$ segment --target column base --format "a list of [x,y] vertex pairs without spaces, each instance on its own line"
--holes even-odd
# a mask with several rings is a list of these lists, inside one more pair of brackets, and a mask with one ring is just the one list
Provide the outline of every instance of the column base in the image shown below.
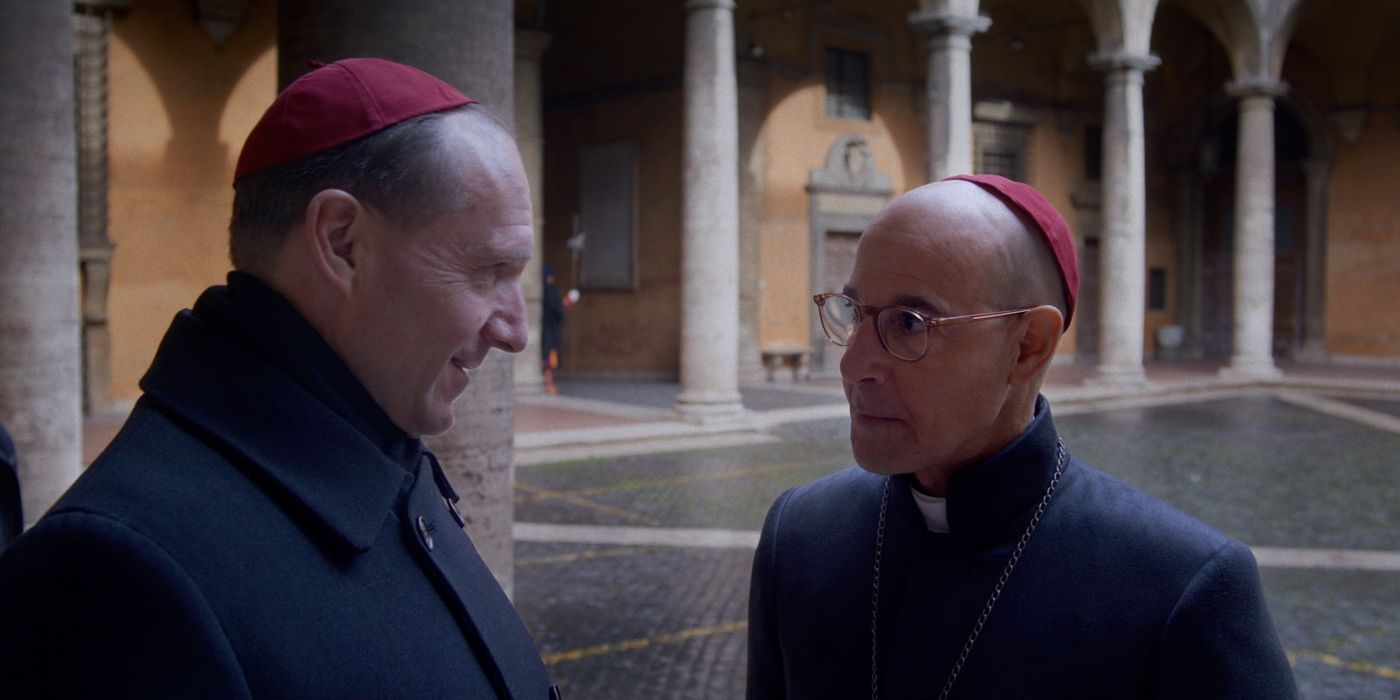
[[707,391],[682,391],[679,395],[675,409],[675,413],[688,422],[707,426],[731,424],[738,426],[751,422],[751,413],[743,405],[740,395],[734,391],[725,392]]
[[1083,383],[1088,386],[1123,389],[1130,389],[1147,387],[1150,383],[1142,366],[1126,366],[1100,365],[1095,369],[1095,374],[1087,378]]
[[1243,357],[1237,356],[1231,358],[1229,365],[1221,368],[1217,373],[1220,378],[1230,380],[1266,380],[1281,377],[1282,373],[1274,363],[1272,358]]
[[1298,358],[1304,362],[1325,363],[1330,359],[1330,354],[1325,344],[1319,340],[1305,341],[1299,352]]
[[521,381],[517,381],[514,386],[514,393],[516,397],[537,396],[545,393],[545,386],[542,379],[534,378]]

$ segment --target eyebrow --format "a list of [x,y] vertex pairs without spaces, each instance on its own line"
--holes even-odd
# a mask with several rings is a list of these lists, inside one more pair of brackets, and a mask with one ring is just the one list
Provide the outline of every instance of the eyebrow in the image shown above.
[[920,297],[912,295],[898,295],[893,301],[893,305],[902,306],[925,312],[934,316],[940,315],[941,311],[935,307],[932,303]]
[[524,266],[532,259],[532,253],[526,252],[524,253],[508,253],[497,256],[497,260],[502,263]]
[[[901,306],[924,312],[932,316],[939,316],[942,312],[932,303],[921,297],[907,294],[895,297],[891,306]],[[842,290],[843,294],[854,299],[861,299],[853,287],[846,285]]]
[[514,251],[507,249],[497,249],[495,250],[478,250],[472,251],[470,260],[474,260],[473,264],[483,266],[491,266],[502,264],[523,266],[527,264],[532,256],[532,251]]

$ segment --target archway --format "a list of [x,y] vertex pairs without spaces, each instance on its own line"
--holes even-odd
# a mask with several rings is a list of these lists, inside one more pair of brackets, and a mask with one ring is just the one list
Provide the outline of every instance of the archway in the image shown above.
[[[1196,257],[1199,267],[1200,284],[1197,302],[1199,336],[1193,344],[1203,358],[1221,360],[1230,357],[1233,311],[1233,254],[1238,113],[1230,106],[1208,125],[1199,137],[1195,163],[1197,194],[1200,210]],[[1308,257],[1321,251],[1309,250],[1308,167],[1314,141],[1292,103],[1283,99],[1275,109],[1275,278],[1273,328],[1273,356],[1292,359],[1300,355],[1304,339]]]

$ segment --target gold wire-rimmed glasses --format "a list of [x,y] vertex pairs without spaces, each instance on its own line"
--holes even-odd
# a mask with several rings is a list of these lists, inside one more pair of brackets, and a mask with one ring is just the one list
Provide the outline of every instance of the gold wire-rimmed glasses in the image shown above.
[[886,351],[895,358],[910,362],[919,361],[928,351],[928,336],[931,329],[989,319],[1013,316],[1027,312],[1036,307],[944,317],[931,317],[914,309],[903,306],[878,307],[864,304],[845,294],[830,292],[814,296],[823,330],[827,338],[836,346],[849,347],[862,319],[868,315],[876,320],[877,336]]

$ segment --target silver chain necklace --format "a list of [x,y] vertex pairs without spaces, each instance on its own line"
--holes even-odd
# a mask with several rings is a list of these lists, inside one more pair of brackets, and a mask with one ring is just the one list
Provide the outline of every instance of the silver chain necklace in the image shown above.
[[[961,650],[939,695],[939,700],[946,700],[973,647],[1028,543],[1043,516],[1050,501],[1057,488],[1065,464],[1066,452],[1063,442],[1057,439],[1057,464],[1048,488],[1033,514],[1030,522],[1012,552],[1006,565],[992,591]],[[887,476],[884,485],[877,528],[872,583],[871,618],[871,699],[879,699],[878,645],[878,621],[881,569],[884,535],[892,477]]]

